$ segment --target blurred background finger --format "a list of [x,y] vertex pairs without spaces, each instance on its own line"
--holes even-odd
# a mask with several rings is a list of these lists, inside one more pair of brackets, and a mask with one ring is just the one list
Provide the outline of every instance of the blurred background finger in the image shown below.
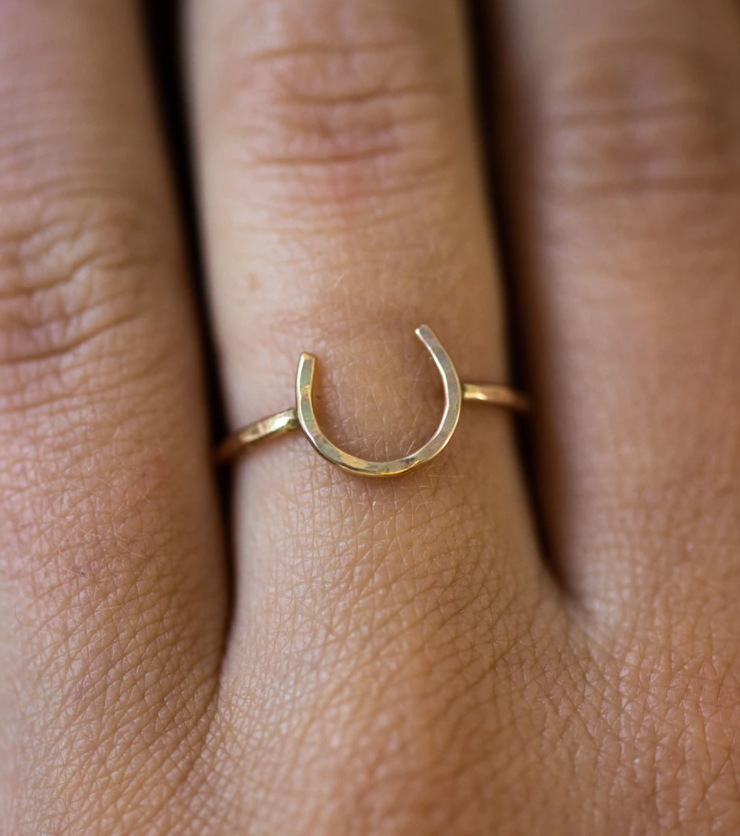
[[175,212],[158,128],[136,2],[0,0],[0,676],[0,817],[8,833],[171,833],[180,809],[195,802],[177,794],[203,744],[223,639],[223,581],[200,378],[198,341],[189,302]]

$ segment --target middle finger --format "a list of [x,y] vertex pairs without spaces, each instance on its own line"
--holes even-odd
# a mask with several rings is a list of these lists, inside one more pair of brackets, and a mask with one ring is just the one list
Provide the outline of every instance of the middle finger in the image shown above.
[[[236,425],[288,407],[298,354],[305,350],[319,354],[327,379],[322,388],[329,434],[358,456],[393,459],[432,434],[440,412],[431,366],[413,340],[413,328],[427,321],[450,350],[464,379],[497,381],[505,377],[502,316],[468,90],[462,3],[366,1],[301,3],[228,0],[193,2],[191,24],[196,112],[213,306],[229,411]],[[528,612],[541,577],[519,476],[509,419],[500,412],[466,407],[459,431],[443,458],[421,474],[381,483],[346,475],[319,459],[301,435],[261,448],[239,464],[236,501],[238,582],[234,642],[225,672],[226,689],[255,705],[260,694],[289,693],[302,709],[283,707],[293,741],[310,739],[308,715],[329,717],[338,705],[318,707],[319,694],[339,696],[372,725],[404,711],[421,686],[409,684],[426,652],[435,660],[435,674],[420,689],[436,691],[435,701],[417,700],[412,710],[417,720],[465,688],[463,670],[482,634],[495,641],[502,611],[513,602]],[[345,684],[371,680],[385,696],[382,707],[360,687]],[[271,672],[255,666],[255,652],[270,646]],[[296,762],[311,756],[300,750],[273,762]],[[272,748],[284,745],[276,735],[262,735]],[[468,647],[452,658],[441,647]]]

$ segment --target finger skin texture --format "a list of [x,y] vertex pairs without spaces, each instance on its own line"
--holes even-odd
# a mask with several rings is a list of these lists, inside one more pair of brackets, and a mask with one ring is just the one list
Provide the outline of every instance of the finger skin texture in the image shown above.
[[181,832],[193,794],[187,778],[203,746],[216,687],[223,636],[224,604],[216,516],[209,476],[196,336],[189,306],[173,206],[152,108],[134,3],[0,1],[0,675],[0,832],[17,836],[60,834],[151,834]]
[[625,663],[620,675],[625,731],[649,754],[635,770],[635,799],[653,797],[656,817],[670,832],[733,833],[740,827],[737,732],[740,563],[740,268],[738,166],[740,162],[740,7],[730,0],[609,2],[526,0],[490,5],[499,66],[499,117],[514,241],[516,276],[536,390],[543,507],[547,515],[548,545],[566,583],[591,614],[594,636]]

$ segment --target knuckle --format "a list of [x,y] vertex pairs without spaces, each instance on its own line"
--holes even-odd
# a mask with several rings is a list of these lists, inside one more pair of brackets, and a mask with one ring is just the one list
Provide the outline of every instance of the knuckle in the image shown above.
[[443,117],[450,88],[449,61],[440,60],[434,45],[410,32],[370,35],[363,32],[346,33],[331,43],[317,43],[304,35],[292,35],[289,42],[261,52],[237,47],[224,68],[222,89],[226,91],[226,111],[235,122],[239,158],[253,178],[256,169],[290,198],[314,204],[357,201],[383,190],[402,190],[442,167],[451,155],[450,134]]
[[129,328],[146,310],[152,272],[158,268],[162,250],[156,244],[162,230],[154,211],[128,198],[86,193],[53,195],[43,193],[0,205],[0,395],[6,396],[30,385],[95,361],[96,369],[125,342],[127,351],[136,348]]
[[718,191],[737,184],[740,173],[737,108],[727,91],[734,87],[732,67],[725,66],[721,58],[690,43],[681,41],[624,39],[585,46],[565,73],[555,73],[550,84],[544,116],[551,158],[545,169],[557,187],[580,193],[665,192],[672,193]]

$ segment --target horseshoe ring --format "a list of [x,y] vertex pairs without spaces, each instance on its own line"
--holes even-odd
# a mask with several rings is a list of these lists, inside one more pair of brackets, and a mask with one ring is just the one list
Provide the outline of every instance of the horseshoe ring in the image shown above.
[[429,326],[423,324],[414,332],[430,354],[441,376],[444,390],[445,404],[440,424],[432,437],[417,450],[397,460],[381,462],[363,460],[339,449],[324,434],[316,419],[313,403],[314,379],[317,359],[312,355],[305,353],[300,356],[295,384],[296,406],[248,425],[228,438],[217,448],[215,456],[217,464],[224,464],[239,456],[251,445],[264,439],[276,437],[293,430],[301,429],[311,444],[320,455],[340,468],[351,473],[371,477],[392,477],[414,470],[434,460],[449,443],[458,424],[463,401],[484,403],[520,413],[529,412],[530,402],[526,396],[504,385],[461,383],[451,358]]

